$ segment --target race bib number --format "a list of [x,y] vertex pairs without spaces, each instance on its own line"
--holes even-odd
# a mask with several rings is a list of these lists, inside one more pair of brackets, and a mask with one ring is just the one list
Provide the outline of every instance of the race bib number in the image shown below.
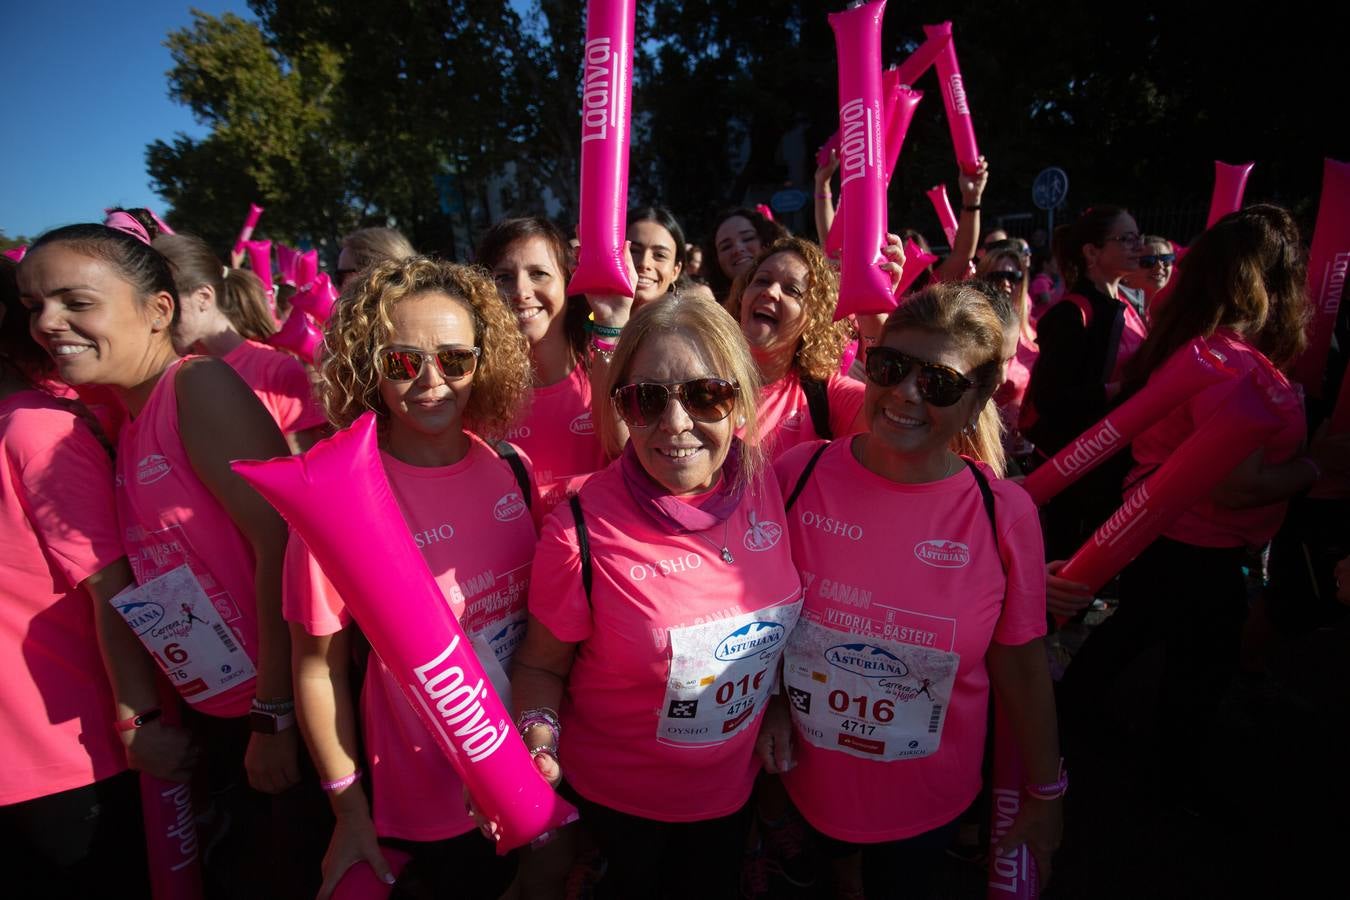
[[801,600],[729,619],[669,630],[672,659],[657,732],[658,740],[686,745],[711,745],[731,739],[753,721],[777,682],[779,662],[801,608]]
[[886,761],[924,757],[937,751],[959,663],[958,654],[871,637],[863,638],[803,620],[792,632],[785,652],[784,677],[793,720],[800,736],[813,746],[871,760]]
[[182,697],[190,703],[199,703],[254,677],[256,668],[243,649],[238,638],[228,627],[186,563],[139,586],[126,589],[111,599],[111,603],[136,634]]

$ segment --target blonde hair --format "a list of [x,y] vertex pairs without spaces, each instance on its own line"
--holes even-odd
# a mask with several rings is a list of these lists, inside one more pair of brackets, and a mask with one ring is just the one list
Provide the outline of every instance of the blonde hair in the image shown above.
[[383,227],[370,227],[351,232],[342,239],[341,248],[351,252],[356,270],[362,270],[386,260],[399,261],[411,258],[417,254],[407,237],[395,229]]
[[977,288],[961,283],[939,283],[928,287],[907,298],[888,319],[883,331],[883,337],[895,332],[911,329],[946,335],[971,356],[972,366],[967,375],[975,384],[978,419],[973,429],[958,433],[952,440],[950,449],[988,464],[1000,478],[1005,470],[1001,418],[995,405],[990,400],[1002,381],[1001,355],[1003,340],[1003,325],[984,294]]
[[254,341],[264,342],[278,330],[269,306],[265,286],[254,273],[240,269],[229,269],[224,281],[224,290],[217,298],[217,306],[241,335]]
[[803,376],[819,381],[826,381],[834,373],[838,372],[843,349],[853,334],[847,323],[834,321],[834,313],[837,305],[839,280],[836,271],[816,244],[797,237],[786,237],[775,241],[760,253],[752,266],[733,282],[725,307],[735,321],[740,322],[742,299],[747,286],[768,259],[780,253],[790,253],[798,257],[808,269],[809,276],[806,292],[801,301],[803,322],[802,331],[793,351],[793,364]]
[[379,393],[378,354],[388,345],[393,326],[389,314],[393,305],[427,293],[441,293],[464,305],[471,312],[476,346],[482,349],[473,378],[472,392],[464,414],[464,426],[489,439],[506,433],[530,391],[531,380],[528,347],[511,314],[501,302],[495,285],[483,269],[420,257],[384,261],[365,271],[335,308],[324,333],[328,356],[323,365],[323,399],[330,421],[342,428],[370,409],[385,417],[389,413]]
[[[745,484],[754,484],[766,466],[765,456],[759,446],[757,408],[761,384],[756,366],[736,321],[717,303],[699,294],[666,295],[643,306],[630,319],[619,338],[609,369],[609,383],[595,386],[609,394],[614,386],[626,384],[633,359],[644,342],[656,336],[675,334],[687,338],[712,366],[713,374],[737,384],[739,389],[731,415],[739,422],[743,441],[739,476]],[[611,402],[599,425],[602,446],[611,457],[621,452],[617,431],[617,413]]]

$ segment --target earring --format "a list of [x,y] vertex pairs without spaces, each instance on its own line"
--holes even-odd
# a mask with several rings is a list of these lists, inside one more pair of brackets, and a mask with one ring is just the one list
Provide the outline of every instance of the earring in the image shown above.
[[152,326],[156,327],[160,327],[162,323],[162,319],[158,318],[153,320]]
[[746,423],[746,418],[742,415],[737,417],[737,423],[736,427],[739,429],[744,427]]
[[974,423],[969,423],[962,428],[961,432],[963,435],[970,436],[974,434],[975,428]]

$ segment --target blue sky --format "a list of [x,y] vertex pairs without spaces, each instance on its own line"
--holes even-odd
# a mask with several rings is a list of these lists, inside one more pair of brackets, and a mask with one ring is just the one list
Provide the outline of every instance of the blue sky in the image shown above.
[[163,42],[168,32],[189,25],[191,7],[216,15],[231,11],[252,19],[244,0],[136,0],[129,2],[47,0],[40,2],[4,1],[4,52],[0,54],[0,83],[5,86],[3,139],[0,150],[0,232],[33,237],[52,226],[100,219],[105,205],[148,206],[160,212],[166,204],[152,191],[145,168],[144,148],[156,138],[169,139],[178,131],[199,137],[205,133],[186,108],[170,101],[165,74],[173,64]]

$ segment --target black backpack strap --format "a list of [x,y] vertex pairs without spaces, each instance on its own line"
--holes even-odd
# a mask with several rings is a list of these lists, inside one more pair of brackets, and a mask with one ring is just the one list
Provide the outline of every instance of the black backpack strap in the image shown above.
[[520,488],[527,511],[532,505],[530,476],[518,452],[513,445],[506,441],[499,441],[493,447],[501,459],[508,463]]
[[572,495],[568,499],[575,525],[578,548],[580,558],[582,582],[589,607],[592,597],[592,578],[591,555],[588,533],[582,508],[577,495]]
[[995,507],[995,498],[990,484],[986,476],[972,460],[961,457],[971,472],[980,491],[993,534],[996,548],[1000,546]]
[[785,511],[790,510],[806,486],[809,477],[822,455],[831,443],[827,440],[820,445],[810,458],[784,505]]
[[830,423],[830,417],[828,393],[826,382],[802,376],[799,380],[805,395],[812,424],[817,436],[828,441],[834,439]]

